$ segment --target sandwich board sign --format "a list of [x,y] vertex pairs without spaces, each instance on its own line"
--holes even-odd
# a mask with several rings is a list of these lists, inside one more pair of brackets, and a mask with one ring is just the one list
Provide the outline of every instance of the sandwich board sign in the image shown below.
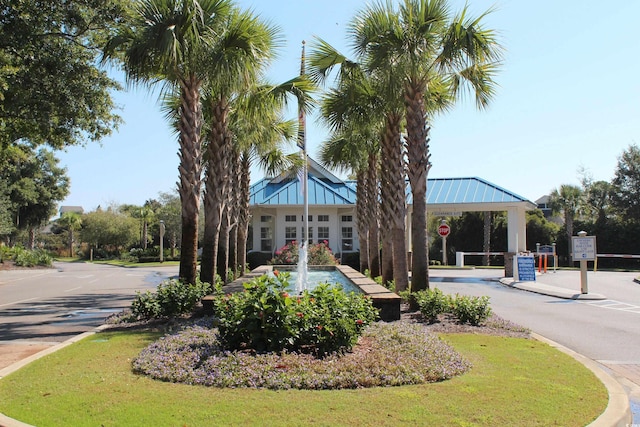
[[535,266],[535,261],[533,255],[521,256],[516,256],[517,268],[518,281],[536,281]]

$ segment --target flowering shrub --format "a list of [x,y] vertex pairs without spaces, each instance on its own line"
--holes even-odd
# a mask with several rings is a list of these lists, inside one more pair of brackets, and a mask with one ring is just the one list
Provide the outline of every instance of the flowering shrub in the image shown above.
[[[335,265],[339,263],[328,246],[326,241],[323,242],[309,245],[307,255],[307,261],[308,265]],[[275,252],[275,256],[269,263],[273,265],[288,265],[297,264],[299,259],[299,246],[295,240],[291,243],[287,244]]]
[[253,354],[243,351],[231,352],[223,350],[217,340],[216,330],[205,319],[173,335],[166,336],[145,348],[133,361],[134,371],[160,380],[218,387],[241,387],[279,389],[336,389],[407,385],[446,380],[466,372],[472,366],[451,347],[434,335],[428,333],[420,325],[401,323],[392,324],[376,323],[364,329],[363,336],[367,342],[367,350],[341,354],[335,353],[321,359],[302,353],[273,353]]
[[169,317],[190,312],[195,306],[198,301],[208,293],[210,289],[210,285],[196,280],[196,284],[190,285],[174,279],[164,281],[157,287],[157,291],[153,293],[149,291],[142,293],[138,291],[136,296],[131,306],[132,314],[139,319],[147,319],[163,317]]
[[244,292],[223,295],[220,289],[213,303],[222,345],[229,350],[252,349],[259,352],[268,352],[284,350],[310,352],[320,355],[350,349],[355,343],[365,327],[376,319],[377,313],[370,300],[359,294],[352,293],[347,294],[339,288],[327,284],[317,286],[313,291],[305,291],[299,296],[289,296],[288,291],[288,273],[279,273],[278,277],[265,275],[245,284]]

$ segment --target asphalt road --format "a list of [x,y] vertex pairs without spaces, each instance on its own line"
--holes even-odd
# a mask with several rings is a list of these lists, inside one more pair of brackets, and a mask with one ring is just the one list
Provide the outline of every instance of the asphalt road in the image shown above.
[[106,317],[123,309],[129,307],[137,291],[154,290],[161,281],[178,273],[178,267],[140,268],[127,268],[85,263],[55,263],[52,269],[0,271],[0,342],[23,341],[45,343],[60,342],[80,333],[85,332],[103,324]]

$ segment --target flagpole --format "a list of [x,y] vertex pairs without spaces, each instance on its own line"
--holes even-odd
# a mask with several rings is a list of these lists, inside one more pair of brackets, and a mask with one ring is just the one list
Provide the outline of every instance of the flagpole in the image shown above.
[[[302,182],[303,188],[303,201],[304,205],[303,214],[303,221],[304,227],[303,238],[304,246],[308,247],[309,226],[308,215],[308,171],[306,145],[306,116],[303,105],[299,105],[299,146],[301,149],[301,153],[303,161],[303,178]],[[305,72],[305,42],[303,39],[302,46],[300,76],[304,76]],[[304,254],[306,257],[307,253],[305,250]]]
[[[303,227],[302,240],[299,250],[298,275],[296,282],[296,290],[299,294],[308,288],[307,272],[308,254],[309,219],[308,208],[308,169],[306,147],[306,118],[304,100],[298,103],[299,122],[298,133],[298,144],[303,162],[303,175],[301,181],[304,207],[303,210]],[[300,74],[301,77],[305,75],[305,42],[303,39],[302,44],[302,48]]]

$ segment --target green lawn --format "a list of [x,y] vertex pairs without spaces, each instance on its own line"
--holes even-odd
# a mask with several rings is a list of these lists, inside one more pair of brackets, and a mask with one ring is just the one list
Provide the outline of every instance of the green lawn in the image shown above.
[[278,391],[247,389],[217,389],[160,382],[132,374],[130,367],[131,360],[145,346],[159,337],[153,332],[105,332],[92,336],[33,363],[0,381],[0,412],[38,427],[55,426],[294,426],[395,426],[399,425],[460,426],[585,426],[605,410],[608,398],[606,390],[593,374],[571,358],[545,344],[533,340],[466,334],[444,335],[445,339],[474,364],[472,370],[463,376],[439,383],[414,386],[331,391]]

